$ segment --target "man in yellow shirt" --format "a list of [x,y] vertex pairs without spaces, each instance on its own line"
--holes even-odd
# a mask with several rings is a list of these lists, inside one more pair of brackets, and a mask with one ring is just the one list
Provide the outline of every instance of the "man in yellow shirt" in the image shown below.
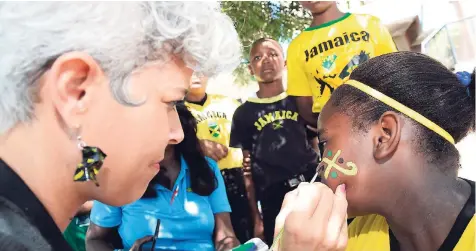
[[297,98],[300,115],[304,117],[308,123],[315,127],[318,115],[334,90],[348,78],[353,69],[370,58],[397,50],[390,34],[377,18],[369,15],[360,15],[340,12],[335,1],[318,1],[316,2],[301,2],[304,8],[312,12],[313,18],[311,25],[292,41],[288,49],[287,58],[288,80],[288,94]]
[[216,161],[220,169],[224,179],[227,192],[227,196],[232,210],[230,216],[235,234],[242,244],[253,237],[253,228],[250,211],[243,178],[243,157],[241,149],[237,148],[229,147],[230,139],[231,124],[234,113],[240,103],[232,98],[226,97],[221,95],[207,94],[206,90],[208,78],[200,76],[193,76],[189,92],[186,96],[186,104],[189,109],[197,120],[197,133],[203,153]]

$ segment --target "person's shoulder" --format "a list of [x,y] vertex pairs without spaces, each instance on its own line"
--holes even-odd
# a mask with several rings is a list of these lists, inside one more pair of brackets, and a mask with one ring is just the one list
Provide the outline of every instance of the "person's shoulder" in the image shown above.
[[347,250],[359,251],[376,250],[387,250],[390,244],[389,237],[389,228],[385,218],[382,216],[374,214],[371,215],[361,216],[354,218],[348,227],[348,237]]
[[291,41],[288,47],[288,52],[290,51],[297,50],[299,49],[304,41],[307,41],[305,32],[303,31]]
[[238,101],[233,98],[225,95],[219,94],[211,94],[207,93],[209,99],[215,101],[236,101],[236,102]]
[[352,221],[348,227],[349,237],[349,238],[353,237],[357,237],[363,234],[375,231],[384,231],[388,232],[388,225],[386,219],[382,216],[376,214],[372,214],[370,215],[355,217]]
[[0,196],[0,250],[5,251],[37,250],[51,250],[50,246],[42,236],[36,227],[32,225],[25,214],[12,203]]
[[241,105],[241,102],[240,102],[236,99],[232,97],[227,96],[220,94],[207,94],[209,99],[213,102],[229,103],[230,104],[237,106]]
[[382,25],[381,19],[377,17],[369,14],[358,14],[352,13],[354,14],[351,14],[358,22],[359,23],[363,25],[363,24],[372,25]]
[[250,109],[250,102],[246,101],[245,102],[239,105],[235,111],[235,117],[243,116],[246,115],[248,109]]
[[224,95],[219,94],[207,93],[208,98],[212,100],[220,100],[228,98]]
[[24,242],[26,241],[24,240],[19,240],[18,237],[7,233],[3,232],[0,231],[0,250],[5,251],[24,251],[33,250],[29,248],[28,248]]

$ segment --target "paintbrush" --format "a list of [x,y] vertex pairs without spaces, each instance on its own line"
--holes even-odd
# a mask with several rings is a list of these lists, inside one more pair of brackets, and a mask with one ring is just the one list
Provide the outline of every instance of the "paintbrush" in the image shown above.
[[[284,231],[284,226],[283,226],[274,240],[271,246],[270,251],[276,251],[273,249],[277,246],[281,239]],[[311,178],[310,184],[314,183],[318,176],[319,172],[316,172],[312,179]]]
[[155,247],[156,241],[158,237],[160,226],[160,221],[161,223],[160,219],[157,219],[157,223],[155,231],[152,242],[151,250],[149,251],[154,251]]

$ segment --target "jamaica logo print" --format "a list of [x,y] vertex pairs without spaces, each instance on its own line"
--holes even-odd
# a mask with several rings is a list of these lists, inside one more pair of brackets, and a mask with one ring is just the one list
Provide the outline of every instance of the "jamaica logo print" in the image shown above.
[[214,137],[215,138],[216,138],[220,137],[221,133],[221,130],[219,125],[215,122],[209,122],[208,125],[208,127],[210,135]]

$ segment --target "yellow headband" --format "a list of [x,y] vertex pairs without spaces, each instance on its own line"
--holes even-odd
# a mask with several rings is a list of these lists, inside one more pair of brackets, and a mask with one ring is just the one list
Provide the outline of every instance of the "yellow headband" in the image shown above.
[[355,80],[350,80],[345,83],[354,87],[377,99],[382,102],[400,112],[406,115],[431,130],[438,134],[445,139],[451,143],[455,144],[453,137],[446,131],[442,128],[433,122],[422,115],[406,106],[378,91],[362,83]]

